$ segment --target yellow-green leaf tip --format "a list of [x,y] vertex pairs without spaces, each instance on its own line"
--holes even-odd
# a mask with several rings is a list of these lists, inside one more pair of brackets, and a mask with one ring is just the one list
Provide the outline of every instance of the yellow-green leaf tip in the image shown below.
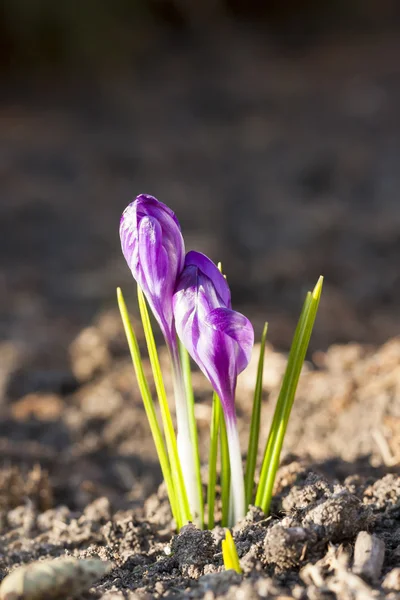
[[236,548],[234,541],[231,534],[229,530],[227,530],[225,540],[222,541],[222,549],[224,564],[226,570],[233,570],[240,574],[242,573]]
[[320,276],[313,290],[312,295],[313,299],[315,300],[319,300],[320,297],[322,292],[322,289],[324,278],[323,276]]

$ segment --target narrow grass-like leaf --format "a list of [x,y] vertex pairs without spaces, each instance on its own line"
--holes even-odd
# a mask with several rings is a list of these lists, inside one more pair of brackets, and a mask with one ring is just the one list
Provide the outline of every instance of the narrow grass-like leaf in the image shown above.
[[256,382],[253,405],[248,446],[245,479],[246,509],[252,503],[253,499],[254,478],[258,451],[258,447],[260,428],[262,391],[263,381],[263,372],[266,340],[268,323],[265,323],[263,330],[261,339]]
[[179,340],[179,346],[186,396],[188,407],[190,435],[193,442],[196,467],[196,477],[198,490],[199,502],[201,509],[200,519],[202,529],[204,526],[204,504],[202,483],[201,476],[201,466],[199,450],[198,433],[195,415],[195,401],[193,389],[192,380],[190,357],[186,349]]
[[222,543],[222,550],[224,565],[226,570],[235,570],[239,574],[243,573],[242,572],[240,565],[236,547],[232,536],[229,530],[226,530],[226,536]]
[[153,332],[144,294],[138,285],[138,303],[149,356],[151,366],[157,394],[159,402],[165,437],[169,458],[177,503],[180,514],[180,519],[183,525],[191,520],[191,515],[183,476],[180,462],[178,452],[176,437],[170,412],[164,384],[159,360]]
[[138,344],[129,316],[125,301],[121,289],[117,287],[117,294],[118,304],[131,355],[134,368],[139,388],[155,445],[161,469],[165,482],[173,516],[177,524],[178,530],[182,524],[173,482],[169,461],[162,433],[157,418],[152,397],[150,391],[144,372]]
[[308,293],[300,317],[296,330],[289,355],[288,362],[278,400],[265,451],[255,503],[268,515],[272,495],[274,482],[279,463],[279,460],[284,438],[292,407],[299,378],[308,347],[317,312],[322,290],[323,278],[320,277],[313,291]]
[[214,514],[215,508],[216,483],[217,467],[218,444],[220,421],[221,403],[215,391],[212,398],[212,411],[210,429],[210,445],[208,471],[208,484],[207,493],[208,515],[208,529],[212,529],[215,524],[215,518]]
[[[222,511],[222,520],[221,522],[222,526],[227,526],[229,522],[230,512],[231,507],[230,504],[230,490],[231,486],[229,449],[227,435],[225,420],[220,400],[217,395],[220,404],[219,411],[219,426],[220,448],[221,463],[220,476]],[[222,263],[219,261],[217,265],[220,272],[223,274]],[[222,276],[226,279],[226,275]]]
[[224,414],[221,405],[220,412],[220,445],[221,467],[220,479],[221,489],[222,513],[222,520],[221,522],[222,526],[227,526],[230,520],[230,491],[231,486],[230,483],[231,479],[230,466],[230,461],[229,448]]
[[183,376],[184,380],[188,410],[190,431],[191,439],[194,447],[196,474],[200,511],[200,527],[204,528],[204,506],[203,491],[201,477],[200,458],[199,451],[198,434],[194,410],[195,404],[191,373],[190,358],[188,352],[181,342],[179,342],[180,355],[181,359]]
[[[272,453],[280,423],[283,421],[284,409],[285,408],[284,403],[285,398],[282,393],[283,383],[277,402],[272,421],[261,467],[259,482],[255,502],[256,506],[261,506],[263,495],[267,480],[271,454]],[[291,350],[297,347],[301,329],[310,306],[311,298],[311,292],[308,292],[301,312],[292,343]],[[288,362],[284,378],[284,381],[289,368],[289,360]]]

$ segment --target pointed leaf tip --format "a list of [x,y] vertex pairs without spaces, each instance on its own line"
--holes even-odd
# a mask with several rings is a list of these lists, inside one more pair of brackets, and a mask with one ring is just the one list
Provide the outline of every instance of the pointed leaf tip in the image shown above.
[[313,290],[312,295],[313,299],[315,300],[319,300],[320,296],[321,296],[324,278],[323,276],[320,276]]
[[240,565],[236,547],[232,536],[229,530],[227,530],[225,539],[222,542],[222,549],[225,569],[227,570],[231,569],[235,570],[239,574],[243,573],[242,572]]
[[234,544],[232,535],[229,529],[227,529],[225,539],[227,544],[231,547],[231,546],[233,542]]
[[125,301],[122,290],[120,287],[118,287],[116,288],[117,298],[117,302],[120,309],[122,309],[126,308]]
[[217,267],[219,271],[220,271],[226,281],[227,277],[223,272],[222,262],[220,260],[217,264]]

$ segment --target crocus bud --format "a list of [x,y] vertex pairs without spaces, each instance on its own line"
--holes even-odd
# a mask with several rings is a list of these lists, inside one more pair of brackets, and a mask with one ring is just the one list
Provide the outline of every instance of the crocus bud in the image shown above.
[[243,315],[231,309],[230,291],[227,282],[214,263],[203,254],[192,251],[187,254],[184,268],[178,280],[173,300],[173,305],[177,334],[189,353],[212,384],[222,403],[227,429],[231,475],[231,499],[232,503],[231,526],[245,516],[245,503],[243,469],[236,420],[234,400],[237,376],[248,365],[254,341],[254,332],[250,321]]
[[178,280],[173,300],[175,324],[178,335],[187,350],[209,380],[221,400],[227,421],[235,421],[234,396],[238,374],[246,368],[250,360],[254,339],[254,332],[250,321],[243,315],[231,309],[230,291],[226,280],[213,262],[203,254],[191,250],[186,256],[184,268]]
[[153,313],[157,320],[168,344],[172,344],[175,337],[173,321],[172,298],[177,278],[183,268],[185,251],[179,223],[174,213],[166,205],[149,195],[141,194],[126,208],[122,215],[120,225],[120,234],[122,250],[131,272],[144,293]]

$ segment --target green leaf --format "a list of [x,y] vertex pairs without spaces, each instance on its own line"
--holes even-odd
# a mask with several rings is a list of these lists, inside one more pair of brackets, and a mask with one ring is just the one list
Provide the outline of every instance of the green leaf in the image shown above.
[[268,325],[266,322],[263,329],[261,340],[256,382],[253,404],[252,414],[249,437],[245,479],[246,508],[253,500],[254,479],[258,450],[258,446],[260,429],[261,407],[263,380],[263,373],[265,348]]
[[[220,400],[217,395],[219,402],[219,429],[221,458],[221,472],[220,477],[222,509],[222,526],[227,526],[229,522],[230,504],[230,489],[231,485],[230,468],[230,461],[229,450],[226,427],[224,415]],[[226,280],[226,275],[223,274],[222,263],[218,262],[218,268]]]
[[235,571],[239,574],[243,573],[242,572],[240,565],[236,547],[232,536],[229,530],[226,530],[226,536],[222,543],[222,551],[224,564],[226,571],[231,569]]
[[196,468],[196,477],[201,515],[199,515],[201,528],[204,528],[204,508],[203,491],[201,478],[200,459],[199,451],[198,434],[194,410],[195,402],[192,383],[190,360],[189,354],[183,344],[179,343],[181,361],[185,387],[186,393],[186,398],[188,409],[190,434],[194,449]]
[[156,415],[154,404],[144,372],[142,361],[136,336],[132,327],[124,298],[121,289],[117,287],[117,294],[118,304],[123,324],[129,347],[134,368],[139,388],[148,420],[155,445],[163,476],[165,482],[173,516],[177,524],[178,529],[182,526],[182,522],[179,508],[176,496],[170,465],[161,430]]
[[[220,439],[221,461],[221,473],[220,477],[221,481],[222,518],[221,522],[222,526],[227,526],[229,522],[230,504],[230,484],[231,480],[229,447],[228,443],[226,427],[224,415],[221,404],[220,412]],[[218,397],[219,402],[221,403]]]
[[301,313],[292,344],[284,377],[265,450],[255,504],[268,514],[270,506],[275,478],[279,463],[280,455],[302,367],[308,347],[319,304],[322,290],[323,278],[320,277],[313,291],[308,293]]
[[166,442],[177,504],[180,515],[180,520],[183,525],[191,520],[191,515],[178,451],[176,438],[168,403],[155,341],[144,294],[138,285],[138,303],[153,375],[160,408]]
[[212,411],[210,429],[210,449],[209,454],[208,477],[207,499],[208,509],[208,529],[212,529],[215,524],[214,512],[215,508],[216,483],[217,465],[218,443],[220,421],[221,403],[215,391],[212,398]]

